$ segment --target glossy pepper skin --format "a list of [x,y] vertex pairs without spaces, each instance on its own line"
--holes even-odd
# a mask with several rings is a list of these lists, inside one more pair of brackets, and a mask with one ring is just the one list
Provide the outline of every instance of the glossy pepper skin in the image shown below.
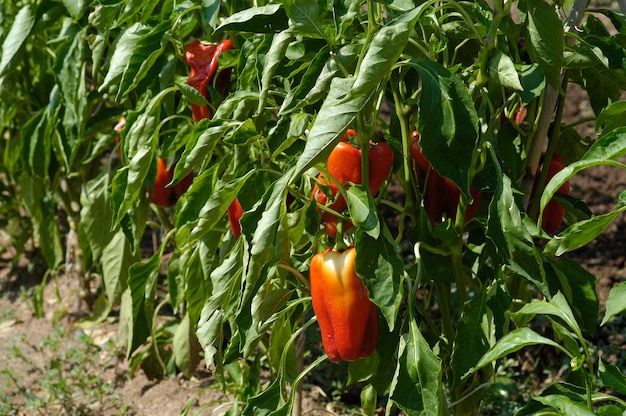
[[[195,40],[186,46],[185,58],[191,69],[188,77],[187,84],[199,91],[208,101],[212,101],[207,87],[213,84],[213,80],[218,69],[218,58],[221,53],[227,50],[233,49],[233,43],[229,40],[224,40],[216,44],[203,44],[199,40]],[[222,100],[230,88],[230,78],[231,68],[227,68],[219,74],[215,83],[215,88],[219,91]],[[199,120],[212,117],[212,109],[208,106],[201,106],[191,103],[192,113],[194,120],[199,121]]]
[[241,234],[241,226],[239,220],[243,214],[243,210],[238,200],[239,199],[234,199],[230,205],[227,211],[228,218],[230,227],[233,234],[235,238],[239,238]]
[[[423,196],[425,209],[432,222],[441,222],[444,215],[449,218],[455,219],[461,193],[460,189],[450,180],[439,175],[435,170],[431,168],[430,162],[425,158],[421,151],[421,147],[419,143],[420,137],[419,132],[415,131],[412,134],[410,149],[413,160],[414,160],[420,188],[424,190]],[[473,201],[466,209],[465,221],[469,221],[474,216],[482,195],[483,194],[471,186],[470,191]]]
[[[541,227],[545,232],[551,235],[555,234],[560,228],[565,212],[565,207],[555,200],[551,200],[546,206],[543,212]],[[547,168],[548,169],[545,181],[544,186],[559,172],[564,169],[564,163],[560,155],[554,153]],[[535,215],[535,222],[538,218],[538,200],[543,193],[543,189],[538,193],[537,191],[538,183],[542,166],[538,166],[530,196],[529,203],[527,210],[530,210],[532,203],[537,204],[537,212]],[[565,195],[569,194],[570,188],[569,180],[558,189],[556,193]]]
[[174,167],[168,170],[167,165],[167,161],[160,157],[157,160],[157,174],[152,188],[146,187],[148,195],[152,202],[163,207],[170,207],[176,204],[181,195],[185,193],[190,186],[193,180],[193,174],[191,173],[186,176],[175,185],[171,187],[166,187],[173,180]]
[[356,248],[352,247],[342,252],[327,250],[314,256],[311,261],[310,272],[310,279],[312,302],[314,310],[321,332],[324,349],[331,362],[352,361],[369,356],[375,349],[378,336],[378,323],[374,304],[369,300],[365,286],[356,273],[354,265],[356,254]]
[[[332,151],[327,162],[327,171],[336,178],[338,182],[347,186],[348,182],[362,184],[361,163],[361,149],[354,146],[348,142],[349,137],[358,135],[355,131],[351,129],[346,132],[341,142]],[[369,188],[372,195],[376,194],[386,179],[393,165],[394,155],[390,146],[385,143],[371,144],[368,151],[369,171]],[[322,222],[328,235],[334,237],[336,233],[337,218],[325,212],[322,216]],[[333,198],[339,193],[337,184],[323,174],[320,174],[317,180],[329,187]],[[312,198],[322,205],[326,204],[328,197],[316,184],[313,189]],[[341,195],[329,207],[338,212],[344,211],[347,207],[347,203]]]

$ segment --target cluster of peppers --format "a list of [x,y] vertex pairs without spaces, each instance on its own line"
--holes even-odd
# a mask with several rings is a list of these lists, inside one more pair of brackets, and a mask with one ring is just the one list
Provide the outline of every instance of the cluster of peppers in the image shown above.
[[[214,85],[213,81],[218,69],[218,58],[221,53],[234,47],[230,40],[224,40],[216,44],[205,44],[196,39],[186,47],[185,58],[191,69],[188,78],[187,83],[203,95],[208,102],[213,101],[208,87]],[[147,193],[152,202],[163,207],[170,207],[174,205],[183,193],[187,191],[193,181],[193,173],[189,174],[175,185],[168,187],[173,178],[175,164],[169,167],[165,158],[157,157],[157,173],[152,187],[146,187]],[[218,74],[215,84],[215,88],[218,92],[220,102],[230,89],[230,73],[232,69],[228,68]],[[196,121],[212,117],[212,108],[208,105],[201,106],[191,103],[192,118]],[[125,125],[125,118],[122,116],[115,127],[115,131],[121,132]],[[118,135],[116,141],[121,141]]]
[[[378,337],[378,320],[375,306],[368,296],[367,290],[355,270],[356,249],[352,246],[343,251],[328,249],[313,256],[310,267],[310,283],[313,308],[320,328],[324,350],[331,362],[352,361],[370,356],[375,349]],[[318,182],[321,186],[315,185],[311,196],[317,203],[325,205],[330,197],[335,200],[328,206],[335,211],[342,212],[347,208],[347,201],[339,194],[339,184],[345,188],[353,184],[362,184],[361,159],[362,150],[349,143],[349,138],[357,135],[354,130],[348,130],[343,139],[332,151],[327,161],[327,172],[334,180],[323,174],[318,175]],[[369,190],[374,196],[387,178],[393,164],[393,150],[385,143],[371,143],[368,150]],[[321,222],[327,234],[331,237],[337,237],[337,217],[326,212],[322,216]],[[329,190],[330,196],[323,192],[321,188]],[[347,221],[345,226],[352,226]]]

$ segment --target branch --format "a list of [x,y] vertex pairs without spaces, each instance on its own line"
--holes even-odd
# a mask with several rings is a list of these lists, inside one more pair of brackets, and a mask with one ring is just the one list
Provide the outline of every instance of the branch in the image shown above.
[[[530,189],[534,180],[536,170],[539,164],[541,153],[548,139],[547,135],[560,94],[553,86],[548,85],[545,92],[544,99],[536,131],[532,141],[528,156],[527,171],[523,183],[523,189]],[[575,0],[571,12],[563,29],[567,32],[572,32],[576,30],[581,21],[590,0]],[[575,40],[573,37],[565,37],[566,46],[571,46]],[[561,81],[563,81],[566,72],[562,69],[561,74]],[[626,6],[626,0],[618,0],[622,3]]]

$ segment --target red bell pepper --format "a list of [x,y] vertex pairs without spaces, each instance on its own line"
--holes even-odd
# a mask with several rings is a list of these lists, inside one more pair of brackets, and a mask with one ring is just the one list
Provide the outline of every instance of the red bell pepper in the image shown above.
[[[354,146],[348,142],[348,137],[358,135],[354,130],[350,129],[346,133],[341,141],[333,150],[328,158],[327,167],[328,172],[337,179],[337,181],[345,186],[349,186],[349,183],[362,184],[361,165],[361,149]],[[386,179],[393,165],[394,155],[390,146],[385,143],[374,144],[370,142],[371,146],[368,150],[369,172],[369,188],[372,195],[376,194]],[[337,220],[330,213],[323,213],[322,221],[328,236],[335,237]],[[338,196],[338,185],[323,174],[319,174],[318,181],[329,187],[332,197]],[[326,204],[328,197],[316,184],[313,189],[312,198],[322,205]],[[347,201],[340,195],[329,207],[338,212],[344,211],[347,207]]]
[[341,360],[352,361],[370,356],[375,348],[378,336],[378,324],[375,306],[368,297],[366,289],[362,281],[356,273],[354,265],[356,254],[356,248],[352,247],[342,252],[327,250],[312,257],[310,269],[310,279],[312,302],[315,314],[321,331],[323,347],[331,362],[337,362]]
[[[565,212],[565,207],[555,200],[551,200],[546,206],[543,212],[541,228],[547,233],[551,235],[555,234],[560,228]],[[564,163],[559,154],[554,153],[549,163],[544,186],[559,172],[564,169]],[[537,208],[534,218],[536,222],[538,218],[538,198],[540,198],[543,192],[543,188],[539,193],[537,189],[542,166],[538,166],[536,173],[535,178],[531,192],[527,211],[530,211],[532,204],[536,204]],[[569,179],[558,189],[556,193],[565,195],[569,194],[570,188]]]
[[[187,62],[191,68],[187,83],[198,91],[210,102],[211,98],[207,87],[213,84],[213,79],[218,69],[218,58],[221,53],[227,50],[233,49],[233,43],[229,40],[224,40],[216,44],[204,44],[197,40],[193,40],[186,48],[185,57]],[[230,89],[230,78],[231,68],[225,68],[218,76],[214,87],[219,91],[222,99]],[[192,113],[194,120],[199,121],[199,120],[212,117],[211,107],[207,106],[201,106],[191,103]]]
[[229,206],[227,212],[230,227],[233,234],[235,238],[239,238],[241,234],[241,226],[239,220],[243,214],[243,210],[237,198],[235,198]]
[[160,157],[157,160],[157,174],[152,188],[146,187],[149,198],[156,204],[163,207],[169,207],[175,205],[177,201],[187,190],[190,186],[193,180],[193,173],[190,173],[175,185],[171,187],[166,187],[173,180],[174,167],[168,170],[167,167],[167,161]]
[[[415,167],[418,177],[419,185],[423,192],[424,207],[430,219],[434,222],[441,222],[444,215],[449,218],[455,219],[461,193],[460,189],[451,181],[447,178],[443,177],[431,167],[430,163],[423,155],[419,144],[420,134],[415,130],[412,134],[410,149],[412,157],[415,163]],[[469,221],[474,216],[482,195],[483,194],[471,186],[470,191],[473,201],[466,209],[465,221]]]

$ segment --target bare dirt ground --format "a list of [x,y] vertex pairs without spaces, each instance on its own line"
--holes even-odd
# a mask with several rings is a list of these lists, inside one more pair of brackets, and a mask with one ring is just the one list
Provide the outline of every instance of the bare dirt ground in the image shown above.
[[[76,414],[113,415],[179,415],[187,405],[191,413],[210,414],[210,410],[229,400],[228,396],[215,388],[214,379],[200,366],[194,377],[187,379],[179,376],[158,381],[149,380],[141,370],[137,371],[133,379],[128,379],[129,367],[117,336],[118,325],[113,321],[91,326],[83,318],[70,313],[76,290],[73,283],[62,275],[48,280],[44,293],[44,318],[35,318],[32,297],[36,294],[44,272],[34,253],[27,251],[14,268],[9,267],[16,251],[9,248],[0,250],[0,393],[17,400],[16,396],[43,398],[51,391],[39,385],[57,361],[72,358],[66,351],[76,351],[83,366],[77,368],[96,373],[104,395],[92,400],[86,409],[77,408]],[[595,242],[569,255],[596,276],[600,298],[603,302],[614,283],[626,280],[626,216],[619,216]],[[610,167],[597,167],[578,174],[571,182],[571,194],[585,201],[594,214],[604,214],[616,206],[618,194],[626,189],[626,171]],[[304,409],[307,415],[341,413],[319,388],[309,383],[305,388]],[[611,359],[619,361],[626,353],[623,343],[624,328],[613,328],[609,333],[599,334],[595,345],[609,345]],[[585,94],[574,88],[569,94],[565,120],[574,120],[590,114]],[[62,414],[62,408],[51,408],[44,412],[24,410],[14,414]],[[6,381],[7,373],[15,374],[21,390]],[[593,126],[581,126],[581,133],[594,137]],[[89,343],[77,338],[77,333],[89,337]],[[0,249],[4,247],[3,235],[0,229]],[[81,381],[81,374],[71,376]],[[88,385],[81,390],[92,389]]]

